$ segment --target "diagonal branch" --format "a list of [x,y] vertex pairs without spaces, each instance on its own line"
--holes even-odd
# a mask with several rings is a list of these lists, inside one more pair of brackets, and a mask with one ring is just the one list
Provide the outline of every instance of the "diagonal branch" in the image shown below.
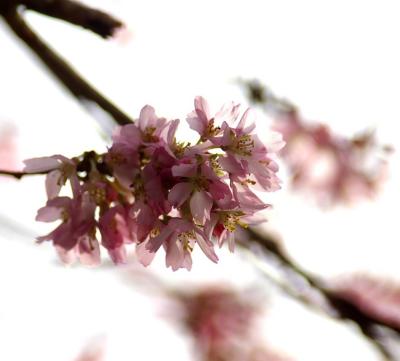
[[37,55],[56,78],[81,102],[89,101],[95,103],[99,106],[106,112],[112,116],[116,123],[122,125],[132,123],[132,120],[122,111],[107,99],[85,80],[63,59],[58,55],[47,45],[43,41],[40,37],[36,35],[26,23],[15,6],[4,9],[0,6],[0,13],[11,30]]
[[245,248],[251,250],[251,242],[255,243],[261,247],[263,251],[275,258],[284,269],[301,278],[310,286],[313,291],[317,291],[322,298],[325,304],[329,306],[330,310],[326,310],[322,306],[314,303],[310,300],[289,290],[289,292],[279,284],[280,288],[290,296],[295,298],[307,306],[318,309],[337,319],[351,321],[358,326],[360,331],[376,348],[386,360],[393,360],[395,359],[390,351],[383,341],[377,328],[382,327],[391,331],[398,336],[400,336],[400,328],[383,320],[367,314],[361,310],[358,306],[347,300],[333,290],[326,287],[320,279],[303,269],[291,260],[272,237],[263,235],[250,228],[246,230],[250,241],[248,242],[241,242],[240,245]]
[[62,20],[75,25],[80,26],[95,33],[104,38],[112,36],[117,29],[123,26],[122,22],[114,18],[110,15],[104,12],[89,7],[76,1],[70,0],[20,0],[19,3],[28,9],[55,18]]

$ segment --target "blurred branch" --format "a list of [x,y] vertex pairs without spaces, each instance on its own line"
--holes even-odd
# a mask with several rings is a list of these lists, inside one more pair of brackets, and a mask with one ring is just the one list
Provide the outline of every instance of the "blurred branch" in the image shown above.
[[[394,332],[399,338],[400,334],[400,329],[396,326],[367,314],[354,304],[343,298],[342,296],[326,286],[323,281],[300,267],[292,261],[274,238],[268,235],[262,235],[256,231],[250,228],[246,230],[250,241],[240,243],[241,246],[252,251],[252,243],[258,245],[267,254],[273,256],[286,271],[304,280],[310,287],[312,291],[317,291],[322,298],[324,304],[328,305],[330,309],[325,309],[322,304],[319,304],[301,294],[296,293],[278,283],[278,287],[288,295],[294,298],[307,306],[321,311],[331,317],[342,320],[351,321],[358,326],[360,331],[378,350],[386,360],[395,360],[387,346],[383,341],[379,331],[379,326]],[[268,279],[275,281],[272,277]]]
[[[54,76],[84,105],[87,101],[96,103],[99,106],[106,112],[111,115],[116,122],[121,125],[132,123],[132,120],[123,112],[101,94],[85,80],[63,59],[57,54],[38,36],[32,30],[26,23],[18,10],[18,1],[12,1],[8,0],[0,4],[0,14],[14,34],[20,38],[41,60]],[[85,11],[83,6],[80,11]]]

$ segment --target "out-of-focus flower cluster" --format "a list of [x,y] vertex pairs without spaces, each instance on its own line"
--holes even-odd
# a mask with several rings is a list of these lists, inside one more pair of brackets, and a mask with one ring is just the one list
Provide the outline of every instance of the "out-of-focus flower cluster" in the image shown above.
[[400,328],[400,288],[399,284],[393,281],[364,274],[354,274],[356,275],[345,276],[340,278],[333,282],[332,287],[337,295],[358,307],[358,308],[371,317],[388,325],[395,328]]
[[383,150],[376,142],[373,132],[366,132],[350,139],[336,135],[325,124],[308,124],[302,121],[297,112],[288,114],[279,119],[275,128],[283,133],[287,146],[282,153],[292,176],[292,184],[294,188],[301,189],[313,195],[323,204],[331,204],[337,202],[349,202],[360,199],[374,196],[386,177],[387,169],[387,164],[385,160],[377,155]]
[[286,145],[281,154],[290,172],[293,188],[304,191],[316,198],[321,205],[330,205],[336,203],[345,203],[375,195],[387,173],[387,163],[385,159],[390,147],[379,145],[376,140],[373,132],[366,131],[352,138],[347,138],[334,133],[326,124],[306,122],[301,116],[296,107],[286,100],[278,98],[257,82],[245,82],[249,96],[252,101],[261,105],[275,120],[274,128],[282,134]]
[[[195,100],[195,110],[188,115],[187,120],[191,128],[200,135],[196,144],[177,141],[175,136],[180,120],[168,120],[158,117],[151,106],[144,106],[136,123],[120,127],[113,135],[113,143],[106,153],[85,152],[82,156],[70,159],[60,155],[26,160],[25,172],[32,173],[46,172],[47,205],[38,211],[37,220],[45,222],[62,221],[49,235],[37,238],[41,241],[52,240],[62,260],[68,264],[78,257],[83,264],[96,264],[100,262],[100,244],[105,248],[115,263],[124,263],[127,257],[126,244],[136,244],[136,254],[142,264],[148,265],[162,246],[166,252],[166,265],[175,270],[182,268],[190,269],[192,265],[191,253],[197,244],[212,262],[219,261],[214,249],[214,243],[221,245],[227,241],[230,249],[234,248],[234,234],[237,228],[262,221],[259,212],[269,206],[255,194],[253,190],[274,191],[279,189],[278,166],[272,158],[274,153],[284,145],[279,137],[270,144],[263,144],[255,132],[255,124],[249,122],[251,116],[249,108],[240,116],[239,106],[232,103],[224,106],[216,115],[211,115],[206,101],[199,96]],[[73,196],[60,196],[60,190],[68,181],[71,186]]]
[[264,347],[264,341],[260,340],[255,322],[262,312],[260,305],[260,296],[251,292],[244,294],[227,287],[211,287],[188,293],[180,293],[177,298],[179,302],[179,308],[181,312],[180,320],[195,342],[196,354],[201,361],[283,361],[290,360]]

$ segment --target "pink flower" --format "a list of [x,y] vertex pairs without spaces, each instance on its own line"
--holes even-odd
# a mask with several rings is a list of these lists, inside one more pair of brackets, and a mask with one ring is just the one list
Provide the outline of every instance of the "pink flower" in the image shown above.
[[131,185],[141,164],[148,161],[148,159],[157,148],[166,146],[168,129],[171,124],[164,118],[158,118],[153,107],[146,105],[141,111],[137,124],[129,124],[118,128],[113,136],[113,144],[106,157],[107,163],[113,170],[120,182],[127,188]]
[[279,355],[269,348],[265,348],[265,340],[260,339],[256,321],[261,312],[259,295],[248,291],[242,292],[219,285],[209,287],[194,291],[176,292],[176,298],[178,305],[180,318],[179,320],[192,337],[196,348],[196,354],[200,360],[207,361],[219,360],[224,361],[287,361],[291,359]]
[[232,128],[225,122],[222,127],[223,131],[223,136],[213,141],[218,145],[226,152],[225,156],[220,158],[219,162],[223,168],[227,170],[235,177],[242,181],[256,185],[261,189],[267,191],[274,191],[280,189],[279,180],[276,174],[278,170],[278,164],[271,158],[271,154],[280,150],[284,144],[278,136],[267,146],[263,144],[256,134],[254,134],[255,124],[246,125],[250,110],[248,109],[242,116],[238,125],[236,128]]
[[47,202],[46,206],[38,210],[36,220],[44,222],[52,222],[60,219],[62,222],[59,226],[46,236],[38,237],[38,241],[52,240],[62,261],[66,263],[72,263],[78,254],[82,263],[91,265],[98,264],[100,260],[100,255],[98,243],[95,237],[95,224],[94,215],[95,205],[90,199],[86,194],[73,199],[66,197],[56,197],[51,199]]
[[119,205],[107,210],[104,214],[100,216],[99,223],[99,228],[102,238],[101,244],[107,249],[110,256],[114,263],[118,264],[122,263],[126,263],[126,259],[127,255],[125,245],[133,242],[134,238],[134,232],[136,232],[136,224],[129,216],[129,211],[121,205]]
[[[187,121],[191,129],[197,131],[200,135],[202,140],[210,139],[220,134],[221,130],[220,126],[224,120],[229,122],[237,119],[239,107],[232,104],[226,105],[220,109],[220,111],[213,117],[210,116],[209,106],[206,100],[201,96],[196,97],[194,102],[195,110],[187,116]],[[219,125],[214,124],[218,123]]]
[[294,113],[287,117],[283,117],[277,125],[277,129],[283,132],[283,136],[287,142],[287,146],[282,153],[292,174],[292,184],[294,188],[314,194],[322,205],[328,205],[338,202],[350,202],[356,199],[373,196],[386,175],[386,163],[374,153],[382,153],[371,132],[349,139],[333,133],[328,127],[321,124],[309,124],[300,118],[298,113]]
[[191,252],[192,252],[196,243],[197,243],[208,258],[217,263],[218,259],[215,253],[211,242],[206,236],[202,230],[190,222],[179,218],[171,218],[168,222],[168,224],[162,227],[158,231],[159,234],[149,240],[147,248],[151,253],[155,253],[163,245],[166,250],[166,263],[167,267],[171,267],[174,272],[181,267],[190,270],[192,266]]
[[189,160],[183,160],[181,164],[172,167],[172,175],[181,180],[181,182],[177,183],[171,190],[168,196],[169,201],[175,206],[181,206],[189,199],[190,210],[195,222],[202,225],[210,218],[210,213],[214,203],[223,200],[232,200],[232,193],[228,185],[219,177],[218,177],[213,169],[209,158],[200,161],[198,157],[193,163]]
[[60,155],[56,155],[49,157],[44,157],[28,159],[24,161],[25,166],[23,172],[30,173],[47,172],[46,179],[46,189],[48,200],[58,196],[62,187],[69,178],[73,191],[78,191],[79,187],[79,182],[77,178],[75,161]]
[[140,163],[139,148],[142,143],[141,140],[140,133],[136,125],[130,124],[118,128],[113,135],[113,144],[106,155],[105,160],[107,165],[112,169],[114,176],[118,179],[121,184],[127,188],[129,188],[137,172]]
[[[141,110],[138,122],[138,126],[141,131],[142,135],[142,140],[146,143],[154,143],[158,142],[163,138],[163,134],[167,133],[168,129],[167,129],[170,123],[164,118],[160,118],[156,116],[154,107],[147,105]],[[165,129],[167,131],[164,133]]]

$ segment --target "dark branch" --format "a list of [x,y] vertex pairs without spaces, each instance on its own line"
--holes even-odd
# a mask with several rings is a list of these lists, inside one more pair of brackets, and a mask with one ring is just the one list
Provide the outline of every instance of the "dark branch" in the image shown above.
[[106,13],[71,0],[21,0],[19,3],[29,9],[54,18],[60,19],[75,25],[80,26],[97,34],[104,38],[112,36],[117,29],[123,26],[122,22],[114,18]]
[[[246,230],[251,242],[241,242],[240,246],[250,249],[252,241],[261,247],[263,251],[272,256],[287,270],[305,280],[313,290],[318,292],[322,297],[324,301],[334,313],[329,312],[329,316],[344,320],[351,321],[359,327],[360,331],[378,350],[387,360],[393,360],[391,353],[383,342],[378,331],[379,326],[389,330],[400,336],[400,328],[397,326],[375,317],[364,312],[355,304],[344,298],[339,294],[333,290],[325,286],[324,282],[294,263],[286,254],[275,239],[269,236],[262,235],[250,228]],[[302,295],[297,295],[292,292],[287,292],[290,296],[294,297],[304,304],[320,310],[326,312],[323,307],[312,303],[309,299],[304,299]]]
[[94,102],[106,112],[111,115],[118,124],[122,125],[132,123],[131,119],[87,82],[64,60],[42,41],[42,39],[34,33],[19,14],[16,7],[4,7],[3,3],[0,8],[0,13],[12,31],[37,55],[56,78],[81,102],[85,103],[85,101]]
[[45,15],[62,20],[89,30],[105,38],[112,36],[118,28],[122,27],[123,23],[106,13],[89,7],[76,1],[70,0],[1,0],[5,3],[2,6],[10,8],[19,6],[20,5],[27,9],[32,10]]

